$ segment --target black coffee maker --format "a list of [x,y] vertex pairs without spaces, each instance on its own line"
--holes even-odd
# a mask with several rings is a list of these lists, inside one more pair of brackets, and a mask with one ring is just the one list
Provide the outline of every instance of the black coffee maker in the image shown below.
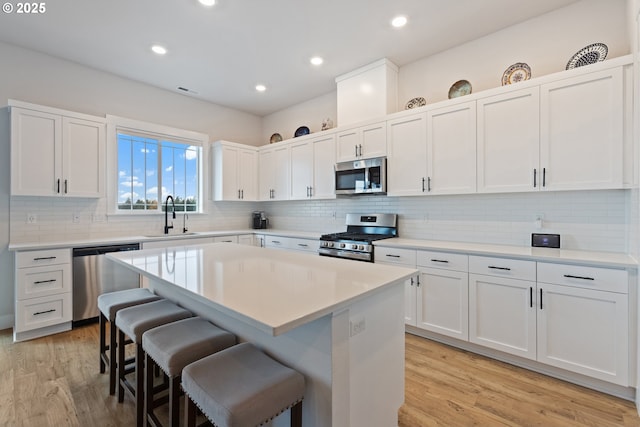
[[252,225],[253,229],[265,229],[267,228],[268,220],[264,211],[254,211],[252,215]]

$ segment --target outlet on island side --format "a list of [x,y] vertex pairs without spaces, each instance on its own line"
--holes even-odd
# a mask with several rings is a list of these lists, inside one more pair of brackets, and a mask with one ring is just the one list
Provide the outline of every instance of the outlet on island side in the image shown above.
[[352,337],[363,332],[366,328],[366,321],[364,317],[359,317],[350,320],[350,336]]

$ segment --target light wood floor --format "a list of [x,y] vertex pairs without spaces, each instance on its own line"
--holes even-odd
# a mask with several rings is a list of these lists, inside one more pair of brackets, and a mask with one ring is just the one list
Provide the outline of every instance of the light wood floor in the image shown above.
[[[640,426],[640,419],[632,403],[476,355],[458,350],[408,334],[406,338],[406,385],[405,404],[399,412],[399,427],[448,426]],[[97,354],[98,329],[96,324],[75,329],[69,332],[13,345],[11,330],[0,331],[0,426],[46,427],[77,426],[83,427],[130,426],[135,425],[133,404],[129,398],[119,405],[116,398],[108,395],[108,376],[99,374]]]

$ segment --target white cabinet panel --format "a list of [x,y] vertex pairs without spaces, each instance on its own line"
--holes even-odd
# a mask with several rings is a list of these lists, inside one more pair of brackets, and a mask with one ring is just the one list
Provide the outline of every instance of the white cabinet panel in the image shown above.
[[630,386],[628,370],[629,353],[628,340],[628,297],[624,294],[540,283],[540,300],[538,306],[538,361],[554,366],[624,386]]
[[476,106],[475,101],[449,107],[427,111],[427,157],[427,193],[432,194],[457,194],[472,193],[476,191]]
[[303,142],[291,144],[291,199],[320,199],[335,198],[334,174],[335,158],[335,136],[331,134],[319,138],[307,140]]
[[53,112],[33,110],[27,108],[11,107],[11,191],[13,195],[85,197],[95,198],[104,196],[105,166],[105,120],[97,117],[91,119],[76,117],[70,111],[68,116],[54,113],[55,109],[40,107]]
[[[539,140],[540,132],[539,107],[539,87],[526,89],[477,100],[477,192],[511,192],[534,191],[540,184],[539,177]],[[536,174],[536,181],[534,184],[534,174]]]
[[337,162],[377,157],[382,157],[387,155],[387,145],[386,122],[381,122],[342,131],[337,133]]
[[515,279],[475,274],[469,274],[469,340],[474,343],[515,355],[534,360],[536,359],[536,331],[535,282]]
[[279,146],[261,150],[259,153],[259,200],[286,200],[289,198],[290,172],[291,161],[290,156],[290,145],[284,144]]
[[591,73],[574,78],[547,84],[541,86],[541,136],[540,149],[541,153],[542,183],[544,189],[553,190],[623,188],[623,85],[622,68],[618,68]]
[[213,191],[213,199],[217,201],[226,200],[232,200],[255,201],[257,198],[257,191],[258,157],[256,149],[224,141],[218,141],[213,146],[213,183],[212,187]]
[[427,188],[427,144],[426,140],[427,124],[427,118],[426,113],[422,113],[392,120],[387,122],[388,155],[388,168],[387,191],[389,195],[397,196],[418,195],[426,194]]
[[420,279],[417,292],[417,327],[444,335],[468,341],[468,316],[469,310],[468,303],[469,299],[468,273],[437,268],[430,268],[420,267]]

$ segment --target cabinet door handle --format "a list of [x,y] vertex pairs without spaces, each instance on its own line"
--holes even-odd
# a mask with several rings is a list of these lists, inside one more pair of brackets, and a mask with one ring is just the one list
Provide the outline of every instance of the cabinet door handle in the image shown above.
[[68,194],[68,181],[66,178],[64,181],[64,193],[67,194]]
[[533,187],[536,188],[537,186],[537,170],[535,167],[533,170]]
[[419,287],[421,283],[420,282],[420,277],[419,274],[416,278],[417,283],[416,284],[417,287]]
[[359,144],[359,156],[362,156],[362,146],[363,145]]
[[272,241],[273,244],[281,244],[281,242],[279,241]]
[[60,191],[60,179],[57,179],[57,192],[59,195]]
[[358,146],[356,145],[354,146],[355,150],[355,157],[358,157]]
[[244,199],[244,191],[242,188],[241,193],[241,198]]
[[427,192],[430,192],[431,190],[431,179],[429,176],[427,179]]
[[313,197],[313,188],[311,185],[309,188],[309,197]]
[[530,287],[530,308],[534,307],[533,306],[533,287]]
[[543,168],[542,186],[543,187],[547,186],[546,185],[546,168]]
[[594,278],[585,276],[579,276],[567,274],[565,274],[564,277],[566,278],[579,279],[584,280],[588,280],[592,281],[595,280]]
[[47,283],[52,283],[58,281],[55,279],[51,279],[47,280],[35,281],[32,283],[35,285]]
[[425,179],[423,176],[422,181],[422,192],[425,192]]
[[449,263],[449,261],[447,260],[432,259],[429,261],[433,262],[442,263]]
[[540,292],[540,308],[542,311],[543,307],[543,290],[541,287]]
[[238,199],[242,198],[241,197],[241,192],[239,188],[238,190]]
[[56,309],[52,309],[48,310],[39,312],[35,312],[33,315],[35,316],[44,314],[51,313],[56,311]]
[[57,258],[56,256],[52,256],[48,257],[39,257],[33,258],[34,261],[51,260],[53,260]]
[[304,244],[300,243],[296,245],[298,245],[298,246],[306,248],[308,247],[308,244]]
[[400,255],[390,254],[386,254],[387,257],[400,258]]
[[492,266],[488,266],[489,269],[495,269],[499,270],[510,271],[511,269],[507,267]]

